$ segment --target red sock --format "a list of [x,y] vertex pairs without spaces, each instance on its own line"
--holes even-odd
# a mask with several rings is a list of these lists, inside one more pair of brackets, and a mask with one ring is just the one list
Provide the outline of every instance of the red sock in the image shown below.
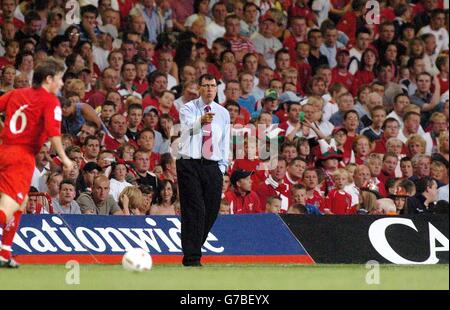
[[16,211],[13,216],[13,217],[4,228],[3,230],[2,243],[0,254],[3,258],[10,259],[11,257],[12,247],[13,241],[17,228],[19,227],[21,215],[22,215],[22,211]]
[[3,227],[6,223],[6,213],[5,215],[4,211],[0,210],[0,228],[4,228]]

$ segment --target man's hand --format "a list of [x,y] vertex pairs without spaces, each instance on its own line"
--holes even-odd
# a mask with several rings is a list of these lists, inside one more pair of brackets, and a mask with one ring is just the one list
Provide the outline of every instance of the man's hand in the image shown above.
[[202,125],[211,123],[213,121],[215,113],[209,112],[207,113],[201,117],[201,123]]
[[66,156],[63,160],[62,158],[63,170],[69,172],[73,170],[74,166],[74,162],[67,157]]

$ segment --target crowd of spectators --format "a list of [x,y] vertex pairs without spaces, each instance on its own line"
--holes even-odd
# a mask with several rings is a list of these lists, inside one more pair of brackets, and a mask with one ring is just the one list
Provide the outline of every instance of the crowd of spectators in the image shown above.
[[[448,9],[442,0],[139,0],[69,0],[0,0],[0,94],[19,88],[29,87],[35,65],[49,57],[65,63],[64,86],[59,96],[63,113],[62,132],[66,153],[76,164],[72,171],[62,171],[60,161],[45,144],[37,156],[31,192],[46,192],[52,199],[51,209],[37,196],[31,196],[26,213],[59,213],[117,215],[179,215],[176,167],[176,142],[179,135],[179,112],[183,105],[199,96],[198,77],[210,72],[217,78],[217,101],[230,112],[232,138],[230,165],[224,178],[221,214],[265,213],[322,214],[389,214],[448,213],[449,187],[449,93],[448,88],[449,60]],[[279,143],[269,158],[263,158],[260,143],[254,143],[254,136],[266,147]]]

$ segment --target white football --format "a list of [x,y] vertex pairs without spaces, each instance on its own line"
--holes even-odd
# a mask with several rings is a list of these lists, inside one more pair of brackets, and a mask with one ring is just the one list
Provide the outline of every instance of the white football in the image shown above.
[[152,268],[152,260],[151,255],[147,252],[140,248],[133,248],[125,253],[122,259],[122,264],[123,268],[129,271],[134,271],[138,272],[147,271]]

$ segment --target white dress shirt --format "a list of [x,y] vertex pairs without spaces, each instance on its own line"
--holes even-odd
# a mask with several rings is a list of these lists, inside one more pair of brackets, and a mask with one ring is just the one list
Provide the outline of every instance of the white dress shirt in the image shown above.
[[[205,114],[204,109],[206,105],[201,97],[185,104],[180,110],[181,137],[180,137],[178,157],[186,158],[199,159],[203,158],[202,153],[203,142],[202,140],[203,132],[201,124],[201,117]],[[219,167],[224,175],[228,166],[230,146],[230,118],[228,110],[215,102],[210,102],[211,112],[215,114],[211,125],[213,154],[209,159],[214,161],[218,161]]]

